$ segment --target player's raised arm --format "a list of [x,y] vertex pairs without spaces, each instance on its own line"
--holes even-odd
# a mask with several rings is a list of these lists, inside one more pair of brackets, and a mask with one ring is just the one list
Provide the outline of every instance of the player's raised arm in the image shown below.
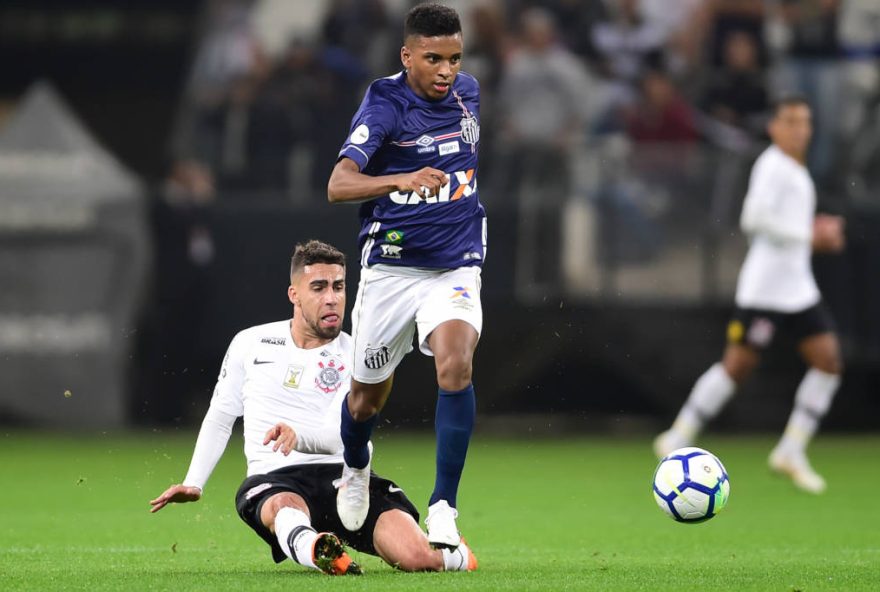
[[361,173],[358,164],[353,160],[343,156],[337,163],[332,172],[328,184],[328,202],[333,203],[357,202],[385,195],[395,191],[415,191],[426,196],[438,195],[441,187],[448,182],[448,178],[444,172],[431,167],[425,167],[414,172],[391,175],[373,176]]

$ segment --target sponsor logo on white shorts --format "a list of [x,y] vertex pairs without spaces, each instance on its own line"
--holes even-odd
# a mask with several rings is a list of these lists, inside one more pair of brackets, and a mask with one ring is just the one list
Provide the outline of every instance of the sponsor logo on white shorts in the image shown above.
[[771,341],[775,332],[775,327],[772,321],[766,318],[757,318],[752,321],[747,336],[747,341],[752,344],[761,347],[767,346]]
[[260,493],[269,489],[274,485],[270,483],[263,483],[252,488],[248,490],[245,494],[245,499],[249,500]]

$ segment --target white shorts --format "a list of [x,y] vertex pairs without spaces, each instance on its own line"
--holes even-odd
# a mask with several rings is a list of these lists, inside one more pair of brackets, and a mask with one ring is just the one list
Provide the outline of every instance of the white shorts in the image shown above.
[[450,270],[431,270],[384,266],[361,269],[361,277],[352,315],[354,348],[354,363],[352,377],[361,383],[376,384],[389,378],[404,356],[411,351],[414,333],[417,326],[420,350],[427,355],[433,355],[427,340],[432,331],[442,323],[451,320],[462,320],[473,326],[479,336],[482,326],[482,312],[480,296],[481,279],[479,267],[466,267]]

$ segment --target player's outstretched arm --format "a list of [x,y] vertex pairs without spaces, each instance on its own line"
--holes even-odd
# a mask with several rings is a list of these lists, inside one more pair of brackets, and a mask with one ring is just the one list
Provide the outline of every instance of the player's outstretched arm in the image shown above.
[[170,487],[158,497],[150,501],[151,507],[151,513],[157,512],[170,503],[185,503],[198,501],[201,497],[202,492],[200,488],[193,486],[188,486],[180,484],[175,484]]
[[328,202],[335,203],[358,202],[384,195],[396,191],[415,191],[426,196],[438,195],[441,187],[448,182],[448,177],[443,171],[430,167],[425,167],[417,171],[392,175],[372,176],[361,173],[356,162],[343,156],[335,166],[328,182]]

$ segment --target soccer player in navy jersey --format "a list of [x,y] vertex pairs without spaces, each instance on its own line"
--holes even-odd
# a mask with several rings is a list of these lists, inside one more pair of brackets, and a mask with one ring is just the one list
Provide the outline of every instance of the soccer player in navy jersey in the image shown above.
[[456,548],[462,541],[456,524],[456,496],[474,423],[475,397],[471,380],[473,357],[481,331],[480,272],[485,255],[486,226],[484,210],[477,196],[477,152],[479,137],[479,85],[473,77],[461,71],[462,33],[456,11],[438,4],[420,4],[407,14],[401,55],[404,71],[372,82],[352,121],[350,134],[343,145],[327,186],[330,203],[360,202],[361,277],[353,313],[354,360],[350,393],[342,406],[341,437],[345,447],[343,475],[338,481],[337,510],[344,526],[355,532],[363,523],[369,508],[370,457],[367,446],[379,413],[390,394],[394,370],[409,351],[417,328],[419,350],[435,358],[438,393],[435,421],[437,442],[435,483],[426,520],[429,541],[436,547]]

